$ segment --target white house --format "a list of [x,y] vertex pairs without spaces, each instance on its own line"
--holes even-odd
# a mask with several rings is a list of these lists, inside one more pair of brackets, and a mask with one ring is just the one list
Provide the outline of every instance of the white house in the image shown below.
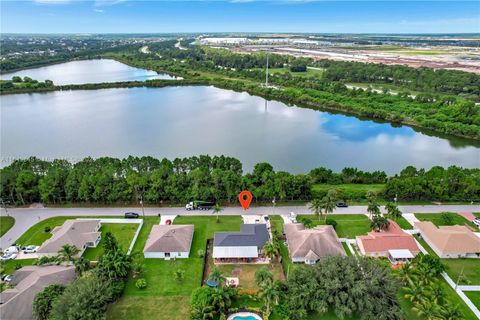
[[190,250],[194,232],[194,225],[154,225],[145,244],[144,251],[144,258],[158,258],[167,260],[173,258],[188,258],[189,256]]

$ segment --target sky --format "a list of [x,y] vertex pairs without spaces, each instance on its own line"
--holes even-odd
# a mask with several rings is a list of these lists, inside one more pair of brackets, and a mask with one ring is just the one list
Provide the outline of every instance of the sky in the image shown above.
[[362,33],[480,33],[480,1],[334,1],[312,0],[218,0],[214,1],[200,0],[195,1],[175,0],[141,1],[127,0],[0,0],[0,33],[144,33],[227,32]]

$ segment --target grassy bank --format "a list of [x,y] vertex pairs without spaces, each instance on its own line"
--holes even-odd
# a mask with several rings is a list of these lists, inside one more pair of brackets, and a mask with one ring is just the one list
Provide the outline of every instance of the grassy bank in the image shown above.
[[7,231],[12,228],[16,220],[12,217],[8,216],[3,216],[1,217],[0,218],[0,237],[4,235]]

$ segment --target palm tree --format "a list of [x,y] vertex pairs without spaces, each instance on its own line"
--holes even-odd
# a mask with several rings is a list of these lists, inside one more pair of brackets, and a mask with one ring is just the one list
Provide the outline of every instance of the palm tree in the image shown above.
[[260,287],[267,283],[272,283],[273,281],[273,275],[271,272],[264,268],[260,269],[255,272],[255,283],[256,283],[258,287]]
[[414,270],[413,266],[411,262],[407,262],[400,268],[398,272],[401,278],[402,278],[402,282],[405,284],[411,284],[414,279],[415,279]]
[[61,260],[64,261],[70,262],[75,260],[76,259],[76,255],[81,251],[73,245],[67,244],[66,244],[62,246],[62,247],[58,252],[58,254]]
[[424,295],[424,292],[423,287],[418,284],[414,283],[410,283],[407,287],[404,288],[405,292],[404,298],[413,303],[416,303],[421,302]]
[[441,319],[446,320],[461,320],[465,319],[463,314],[458,307],[458,305],[457,305],[448,304],[443,306],[440,310]]
[[398,206],[394,203],[390,202],[385,205],[385,208],[390,217],[395,221],[401,217],[402,216],[402,212],[398,209]]
[[224,277],[223,278],[223,274],[219,269],[215,267],[210,273],[209,276],[209,278],[215,280],[219,283],[221,283]]
[[268,317],[270,315],[272,302],[277,301],[279,297],[280,293],[277,289],[278,287],[275,283],[271,282],[266,282],[261,286],[260,295],[264,302],[266,310],[265,309],[265,313]]
[[319,220],[322,215],[322,213],[323,205],[321,200],[317,198],[316,198],[311,201],[309,208]]
[[418,303],[415,303],[415,306],[411,309],[415,312],[423,319],[428,320],[434,320],[439,319],[438,317],[439,313],[439,309],[437,305],[427,300],[424,300]]
[[268,241],[264,246],[262,250],[265,255],[266,256],[272,260],[279,256],[280,253],[278,245],[272,241]]
[[213,213],[216,214],[216,221],[218,224],[219,220],[219,214],[222,210],[223,212],[223,208],[221,208],[221,207],[217,202],[213,208]]
[[325,213],[325,222],[328,214],[328,213],[332,213],[334,211],[336,204],[336,202],[337,194],[335,190],[329,190],[327,194],[322,200],[322,207]]
[[201,306],[193,307],[192,316],[193,314],[193,319],[204,320],[210,320],[214,318],[215,314],[213,306],[207,305],[203,305]]
[[385,218],[381,216],[377,215],[375,215],[371,221],[371,227],[376,231],[383,231],[387,229],[388,229],[390,222]]
[[229,290],[229,288],[222,287],[218,287],[214,289],[211,296],[212,300],[212,305],[214,306],[215,310],[217,310],[221,313],[223,313],[228,310],[231,304],[231,296]]
[[90,261],[82,257],[80,257],[80,258],[74,261],[75,269],[75,270],[80,277],[83,273],[84,272],[89,269],[90,265]]
[[367,211],[370,215],[369,218],[372,219],[374,215],[375,216],[379,216],[381,213],[380,209],[377,203],[374,199],[370,200],[369,201],[369,205],[368,203]]

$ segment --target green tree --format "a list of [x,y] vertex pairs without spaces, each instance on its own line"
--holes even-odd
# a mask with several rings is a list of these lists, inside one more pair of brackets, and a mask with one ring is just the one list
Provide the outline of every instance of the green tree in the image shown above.
[[218,224],[219,220],[219,215],[222,210],[223,212],[223,208],[218,204],[215,204],[214,208],[213,206],[213,212],[216,216],[216,221]]
[[324,211],[325,215],[325,220],[327,219],[327,215],[330,213],[334,213],[333,212],[335,208],[337,199],[337,195],[336,191],[332,189],[328,191],[326,196],[322,198],[322,207]]
[[400,211],[398,207],[395,203],[390,202],[385,205],[385,208],[389,216],[392,220],[396,221],[402,216],[402,212]]
[[273,283],[273,275],[270,271],[265,268],[264,268],[257,270],[255,273],[255,282],[259,288],[260,287],[267,283]]
[[449,303],[441,307],[440,311],[441,319],[446,320],[461,320],[465,319],[464,315],[463,314],[460,310],[458,306],[459,305],[453,305]]
[[265,255],[266,256],[272,260],[279,256],[280,252],[280,251],[279,247],[277,243],[273,241],[268,241],[264,246],[262,250]]
[[50,318],[50,314],[52,307],[53,302],[65,291],[65,287],[61,285],[54,284],[46,287],[36,295],[33,304],[33,318],[36,320],[46,320]]
[[89,269],[90,265],[90,261],[83,257],[77,258],[74,262],[76,273],[80,276],[86,271]]
[[439,309],[437,305],[427,300],[422,300],[422,301],[415,303],[413,308],[411,309],[415,312],[423,319],[428,320],[437,320],[439,316]]

